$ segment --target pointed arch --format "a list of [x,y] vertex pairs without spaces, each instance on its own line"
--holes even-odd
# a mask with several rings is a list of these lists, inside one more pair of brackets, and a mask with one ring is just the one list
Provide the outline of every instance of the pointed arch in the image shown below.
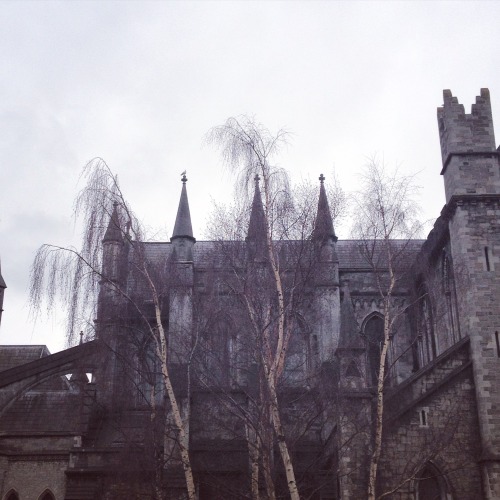
[[132,380],[135,386],[136,392],[136,403],[138,407],[148,406],[153,403],[153,398],[156,405],[161,405],[165,396],[165,387],[162,378],[161,365],[153,340],[144,336],[135,346],[133,362],[131,366]]
[[302,322],[296,321],[292,328],[292,332],[290,338],[287,350],[287,355],[285,359],[285,367],[286,379],[288,383],[294,385],[304,383],[309,373],[313,368],[314,356],[313,352],[317,350],[317,338],[312,338],[309,334],[308,330]]
[[13,487],[6,495],[4,498],[6,499],[4,500],[19,500],[20,498],[18,493]]
[[222,312],[217,312],[212,320],[208,322],[200,342],[201,354],[201,375],[207,385],[227,385],[231,382],[233,367],[233,355],[236,349],[236,340],[234,323],[228,315]]
[[447,251],[443,248],[441,260],[441,270],[442,292],[445,298],[446,304],[446,312],[448,328],[450,333],[450,338],[453,344],[461,338],[457,304],[457,300],[456,287],[452,263],[451,259]]
[[51,490],[47,488],[39,497],[38,500],[56,500],[54,495],[51,491]]
[[423,282],[418,289],[418,336],[420,344],[419,348],[421,361],[421,365],[423,366],[433,360],[438,354],[438,346],[437,339],[434,328],[434,315],[432,303],[427,285]]
[[[373,312],[365,318],[362,324],[362,330],[366,345],[367,371],[367,383],[370,385],[375,385],[377,384],[380,367],[380,357],[382,345],[384,338],[384,316],[378,312]],[[389,356],[387,356],[385,364],[386,369],[386,373],[388,373],[387,369],[389,365]]]
[[450,488],[444,475],[436,465],[431,462],[427,462],[418,473],[415,479],[415,484],[416,500],[451,500]]

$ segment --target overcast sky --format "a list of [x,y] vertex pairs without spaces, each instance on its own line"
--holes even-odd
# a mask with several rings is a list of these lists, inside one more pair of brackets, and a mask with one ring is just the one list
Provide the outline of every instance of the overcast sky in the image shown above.
[[[71,221],[72,202],[79,189],[79,176],[86,161],[100,155],[118,175],[125,194],[144,223],[171,233],[181,186],[179,173],[186,169],[194,233],[201,240],[205,218],[213,200],[229,199],[232,179],[222,171],[217,153],[204,145],[203,138],[209,128],[234,115],[250,114],[272,130],[284,127],[293,133],[292,143],[279,162],[297,179],[329,174],[334,166],[345,190],[353,190],[366,157],[378,153],[388,165],[400,164],[405,173],[418,172],[423,194],[424,218],[437,217],[444,203],[436,109],[442,102],[442,90],[449,87],[469,111],[481,87],[490,88],[496,123],[500,125],[500,2],[208,2],[0,2],[0,148],[1,152],[0,249],[2,272],[7,285],[0,336],[0,343],[47,344],[53,352],[65,347],[61,317],[35,325],[28,319],[27,290],[30,264],[41,243],[69,244],[78,238]],[[341,230],[338,238],[348,238],[347,228]]]

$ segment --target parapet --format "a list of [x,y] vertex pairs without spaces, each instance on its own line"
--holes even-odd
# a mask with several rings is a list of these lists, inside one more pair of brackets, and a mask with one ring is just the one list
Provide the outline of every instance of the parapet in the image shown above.
[[458,154],[494,152],[496,150],[489,90],[484,87],[476,98],[476,103],[472,105],[471,114],[466,114],[463,105],[459,103],[457,98],[453,96],[450,90],[443,90],[444,105],[437,110],[443,166],[443,173],[450,159],[450,155]]

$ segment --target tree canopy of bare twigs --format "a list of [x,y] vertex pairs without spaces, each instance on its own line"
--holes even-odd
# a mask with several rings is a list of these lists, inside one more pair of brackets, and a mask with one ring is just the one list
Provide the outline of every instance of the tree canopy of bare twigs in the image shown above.
[[[317,212],[318,186],[306,181],[292,188],[286,170],[276,164],[276,155],[288,142],[288,132],[281,130],[274,134],[250,117],[229,118],[223,125],[211,129],[207,137],[208,141],[218,147],[228,169],[237,176],[236,198],[240,201],[230,206],[217,205],[208,223],[209,238],[217,241],[238,240],[243,241],[248,235],[249,220],[260,210],[253,193],[262,194],[263,217],[260,221],[259,233],[264,250],[256,263],[248,263],[250,275],[241,267],[241,259],[233,269],[241,284],[237,295],[246,311],[246,323],[250,326],[255,359],[261,368],[258,372],[260,391],[257,405],[260,409],[260,419],[247,434],[256,437],[250,444],[252,476],[252,485],[258,484],[258,468],[256,464],[260,461],[268,498],[275,498],[276,493],[271,470],[273,443],[277,445],[285,472],[288,495],[293,499],[299,498],[296,473],[290,448],[290,438],[282,421],[283,410],[278,397],[278,390],[286,374],[285,367],[295,355],[297,339],[292,332],[297,331],[301,307],[305,308],[304,303],[305,280],[309,270],[304,269],[304,260],[298,254],[307,253],[313,232]],[[345,196],[337,183],[330,192],[335,195],[333,217],[342,215],[345,208]],[[295,260],[284,257],[283,251],[290,240],[295,241],[294,251],[298,252]],[[258,498],[257,492],[253,492],[253,498]]]
[[[31,270],[30,303],[34,314],[39,313],[44,303],[49,310],[59,301],[67,313],[67,327],[68,343],[73,343],[75,332],[85,325],[87,329],[87,337],[94,337],[93,320],[97,317],[98,293],[109,293],[134,310],[140,319],[140,323],[158,365],[164,391],[169,402],[170,412],[164,411],[163,428],[163,457],[168,455],[169,429],[174,428],[177,434],[175,440],[179,449],[182,467],[185,475],[188,498],[195,500],[195,487],[189,453],[189,435],[186,421],[181,414],[181,409],[173,387],[168,365],[169,351],[167,343],[166,327],[162,313],[162,302],[168,285],[165,264],[161,270],[149,261],[144,250],[144,231],[125,200],[116,178],[102,158],[96,158],[85,166],[82,175],[86,183],[76,198],[73,215],[83,223],[81,249],[47,244],[41,246],[37,253]],[[133,280],[142,283],[154,311],[153,317],[143,309],[144,297],[137,302],[128,289],[126,281],[107,276],[103,269],[103,240],[111,223],[118,239],[133,250]],[[158,479],[154,487],[157,500],[163,499],[162,471],[166,464],[160,463]],[[153,395],[150,400],[151,419],[155,419],[158,413]],[[156,384],[153,379],[150,389],[154,395]],[[115,299],[103,303],[110,305]]]
[[32,315],[36,318],[42,311],[44,306],[48,312],[57,304],[65,310],[67,319],[66,328],[67,341],[70,346],[75,342],[77,333],[83,329],[86,333],[87,338],[93,337],[93,322],[101,278],[102,258],[102,241],[112,213],[114,204],[118,202],[123,225],[128,227],[135,240],[142,240],[142,233],[139,225],[124,198],[116,177],[102,158],[95,158],[85,165],[81,177],[85,182],[85,186],[79,193],[74,203],[73,214],[75,224],[82,228],[81,248],[67,247],[63,245],[45,244],[38,249],[31,269],[29,299]]
[[376,158],[372,158],[366,166],[361,179],[362,187],[355,198],[357,211],[353,231],[354,236],[359,240],[359,250],[371,268],[374,276],[383,305],[384,330],[380,348],[380,355],[376,391],[376,412],[367,497],[371,500],[376,499],[376,491],[378,466],[382,449],[382,441],[384,410],[384,387],[387,377],[387,356],[390,343],[396,329],[398,320],[404,312],[394,307],[392,297],[401,281],[407,278],[408,264],[407,258],[409,242],[417,236],[422,226],[417,220],[418,208],[415,197],[418,191],[414,176],[401,176],[397,170],[391,171]]

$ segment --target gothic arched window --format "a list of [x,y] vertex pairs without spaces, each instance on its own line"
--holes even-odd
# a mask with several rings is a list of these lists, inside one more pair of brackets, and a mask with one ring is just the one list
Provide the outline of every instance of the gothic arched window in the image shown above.
[[39,500],[55,500],[55,497],[50,490],[45,490],[39,498]]
[[317,348],[317,338],[312,338],[312,346],[309,341],[309,338],[300,327],[296,327],[293,331],[290,339],[285,360],[285,368],[287,381],[293,384],[303,382],[307,376],[307,371],[312,368],[313,356],[312,352]]
[[225,318],[216,318],[207,329],[204,335],[201,347],[202,351],[202,367],[203,377],[208,385],[225,385],[229,383],[231,372],[231,351],[234,350],[234,339],[232,333],[231,323]]
[[451,263],[447,253],[443,250],[442,263],[442,289],[446,302],[446,310],[447,322],[450,333],[450,338],[453,343],[457,341],[460,337],[460,332],[458,318],[457,304],[455,283]]
[[9,491],[5,498],[5,500],[19,500],[19,496],[17,492],[14,490],[10,490],[12,491]]
[[426,288],[422,286],[419,292],[419,331],[421,343],[421,348],[420,348],[423,364],[428,363],[437,356],[437,344],[435,335],[431,300],[430,299],[429,294]]
[[[368,383],[371,385],[377,385],[380,368],[380,358],[382,347],[384,340],[384,319],[379,315],[373,315],[365,322],[364,329],[364,335],[366,340],[367,352],[367,367]],[[386,367],[386,375],[387,377],[388,358],[386,355],[385,369]]]
[[416,484],[417,500],[446,500],[448,488],[443,475],[434,465],[429,463],[425,465],[416,478]]
[[136,365],[136,378],[137,402],[138,406],[148,405],[152,403],[153,398],[157,405],[162,404],[165,394],[165,387],[162,379],[161,362],[157,354],[156,349],[151,342],[144,342],[137,350],[135,361]]

